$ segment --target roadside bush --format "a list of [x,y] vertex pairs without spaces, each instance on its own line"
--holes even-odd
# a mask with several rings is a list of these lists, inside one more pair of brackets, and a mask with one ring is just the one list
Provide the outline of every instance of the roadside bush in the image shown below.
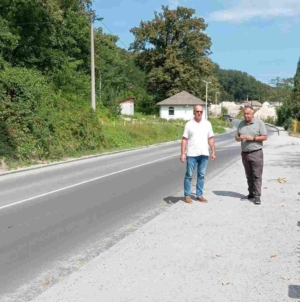
[[222,116],[224,114],[228,114],[228,109],[224,107],[222,107],[221,112]]
[[294,118],[290,117],[288,119],[284,121],[283,126],[285,130],[292,130],[293,128],[293,119]]
[[[45,139],[51,135],[51,131],[47,125],[47,117],[50,113],[49,109],[54,106],[56,101],[55,97],[52,93],[50,87],[39,73],[35,71],[22,68],[8,68],[0,74],[0,92],[1,96],[0,103],[0,140],[2,143],[2,147],[0,150],[0,156],[6,155],[9,150],[9,155],[19,159],[23,159],[31,157],[41,157],[43,152],[38,147],[38,137]],[[3,143],[7,146],[3,150]]]
[[222,129],[222,132],[219,132],[220,131],[220,127],[223,127],[232,128],[233,126],[231,122],[228,122],[228,121],[227,117],[224,117],[222,116],[217,118],[211,119],[210,120],[210,121],[213,127],[215,126],[218,132],[219,133],[224,133]]
[[105,145],[105,140],[102,129],[102,126],[97,118],[95,113],[90,109],[72,110],[72,108],[68,108],[68,110],[58,112],[51,122],[53,126],[53,144],[48,146],[49,148],[49,157],[58,157],[71,156],[80,153],[91,152],[103,149]]
[[0,106],[0,155],[14,159],[24,160],[29,159],[34,160],[38,159],[57,158],[65,156],[69,156],[78,152],[98,150],[102,148],[105,142],[100,122],[94,112],[89,108],[85,108],[67,101],[62,97],[54,93],[51,86],[39,72],[22,68],[15,68],[13,69],[8,69],[0,74],[0,89],[1,93]]
[[269,116],[265,119],[262,120],[266,123],[268,123],[274,125],[278,124],[277,123],[277,120],[273,120],[275,119],[273,117],[269,117]]

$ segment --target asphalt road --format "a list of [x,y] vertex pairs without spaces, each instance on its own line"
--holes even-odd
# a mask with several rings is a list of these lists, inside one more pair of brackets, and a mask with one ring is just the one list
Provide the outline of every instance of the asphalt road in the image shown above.
[[[14,174],[0,177],[0,228],[1,232],[0,251],[0,301],[29,301],[42,292],[135,230],[174,203],[182,199],[182,185],[186,166],[179,161],[180,143],[174,142],[163,145],[109,155],[91,159]],[[233,140],[234,132],[215,137],[217,149],[217,159],[209,164],[207,175],[207,181],[222,169],[229,168],[231,163],[237,159],[240,153],[240,145]]]

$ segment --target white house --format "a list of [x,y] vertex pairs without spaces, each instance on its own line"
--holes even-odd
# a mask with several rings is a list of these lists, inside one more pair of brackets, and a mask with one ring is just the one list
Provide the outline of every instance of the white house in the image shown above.
[[265,101],[262,105],[263,108],[267,108],[272,106],[271,105],[269,102]]
[[224,101],[219,104],[211,104],[210,109],[210,114],[214,116],[221,115],[222,113],[222,108],[226,108],[229,114],[233,117],[234,117],[239,113],[241,105],[240,107],[240,105],[235,103],[235,102]]
[[266,120],[270,118],[275,121],[277,117],[276,108],[274,107],[270,107],[264,106],[259,109],[259,110],[255,112],[254,116],[257,118],[264,120]]
[[120,103],[121,107],[121,114],[124,115],[134,115],[134,100],[132,98],[128,98],[126,99]]
[[245,101],[240,104],[243,108],[246,105],[253,107],[254,109],[258,109],[262,107],[262,105],[259,101],[255,100],[247,100],[249,101]]
[[180,119],[189,120],[193,118],[193,107],[196,105],[203,105],[203,117],[206,118],[205,106],[205,102],[189,93],[185,91],[183,91],[165,100],[156,104],[160,107],[160,118],[168,119]]

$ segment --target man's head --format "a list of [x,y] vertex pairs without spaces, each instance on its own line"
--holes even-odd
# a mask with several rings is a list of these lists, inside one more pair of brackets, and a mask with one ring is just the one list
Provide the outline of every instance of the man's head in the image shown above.
[[250,123],[254,117],[254,110],[252,106],[245,106],[244,109],[244,117],[247,123]]
[[200,105],[196,105],[194,108],[194,113],[195,119],[196,121],[200,121],[202,119],[203,111],[203,107]]

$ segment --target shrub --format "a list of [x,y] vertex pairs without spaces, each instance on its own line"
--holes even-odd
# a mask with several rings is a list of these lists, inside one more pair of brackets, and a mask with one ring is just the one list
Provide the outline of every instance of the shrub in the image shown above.
[[56,99],[52,92],[50,87],[42,76],[37,72],[32,70],[28,70],[24,68],[9,68],[0,74],[0,90],[1,94],[0,107],[0,126],[1,128],[0,141],[6,143],[6,150],[2,148],[0,151],[0,155],[4,155],[8,151],[14,157],[22,159],[32,157],[38,157],[41,155],[37,146],[37,141],[39,137],[46,138],[51,134],[50,130],[47,126],[47,117],[50,111],[49,109],[54,106]]
[[0,156],[7,156],[11,158],[24,160],[29,159],[34,159],[57,158],[74,154],[77,152],[98,150],[102,148],[105,143],[101,125],[96,115],[89,107],[79,106],[67,101],[59,95],[54,93],[50,85],[41,74],[35,71],[22,68],[16,68],[7,70],[0,75],[0,89],[1,93],[0,108]]

